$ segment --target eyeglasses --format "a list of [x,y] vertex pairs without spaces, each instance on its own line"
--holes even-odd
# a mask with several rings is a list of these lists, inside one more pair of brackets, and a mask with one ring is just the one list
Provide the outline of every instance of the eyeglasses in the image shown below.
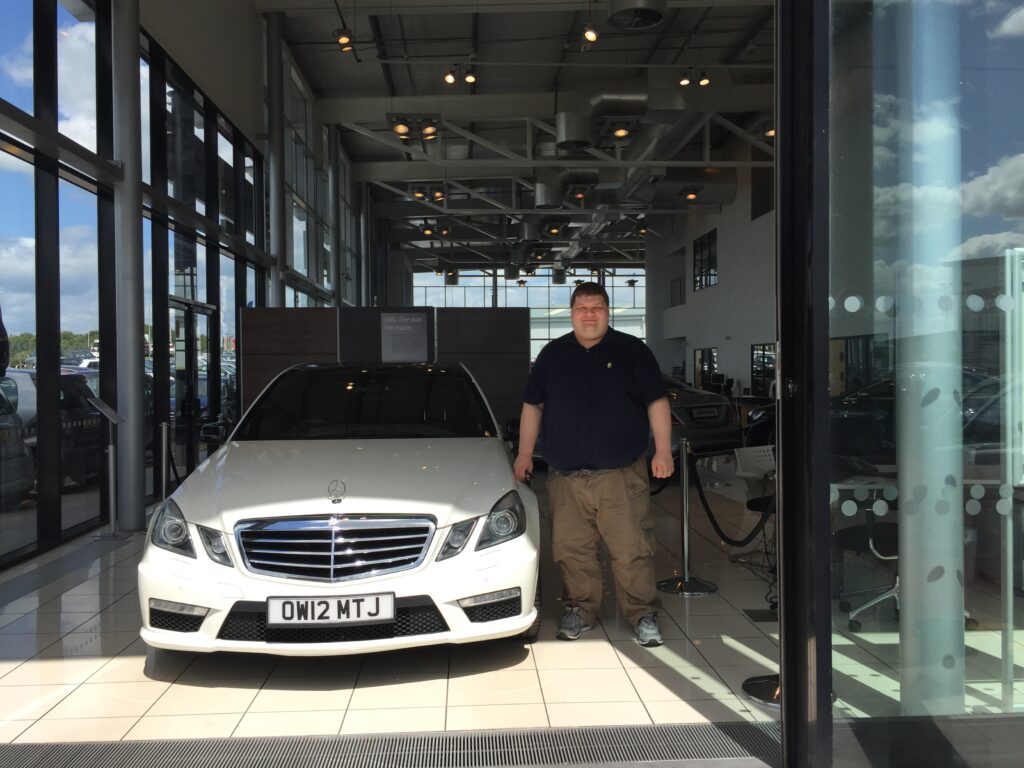
[[577,306],[572,308],[572,312],[580,315],[587,314],[602,314],[608,312],[608,306],[599,306],[591,307]]

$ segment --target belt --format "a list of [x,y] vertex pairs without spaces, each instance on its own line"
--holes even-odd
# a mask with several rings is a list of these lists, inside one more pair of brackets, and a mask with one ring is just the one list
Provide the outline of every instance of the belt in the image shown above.
[[563,471],[556,470],[556,474],[565,477],[582,477],[584,478],[612,472],[620,471],[623,468],[616,468],[614,469],[586,469]]

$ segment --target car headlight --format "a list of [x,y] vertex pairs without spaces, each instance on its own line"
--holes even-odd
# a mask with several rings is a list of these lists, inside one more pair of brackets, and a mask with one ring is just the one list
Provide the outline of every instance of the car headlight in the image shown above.
[[154,515],[150,540],[153,545],[175,553],[184,555],[193,558],[197,558],[188,529],[187,523],[177,504],[169,498],[160,504]]
[[228,567],[234,567],[227,549],[227,544],[224,535],[219,531],[202,526],[197,526],[202,541],[207,554],[213,561]]
[[443,546],[436,559],[438,561],[450,558],[460,553],[468,542],[476,522],[476,518],[452,525],[450,530]]
[[526,513],[522,500],[516,491],[511,491],[500,499],[494,506],[485,519],[484,526],[476,546],[477,551],[515,538],[523,534],[526,529]]

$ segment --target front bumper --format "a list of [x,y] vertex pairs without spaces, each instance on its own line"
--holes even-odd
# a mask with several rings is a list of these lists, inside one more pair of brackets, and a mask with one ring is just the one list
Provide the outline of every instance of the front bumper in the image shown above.
[[[467,550],[447,560],[435,561],[447,529],[438,530],[425,560],[416,568],[386,575],[333,584],[269,577],[246,572],[236,549],[231,551],[234,567],[220,565],[207,558],[200,544],[195,560],[149,545],[139,566],[139,594],[143,618],[142,639],[152,647],[195,652],[233,651],[298,656],[341,655],[452,643],[474,642],[516,635],[531,627],[536,617],[534,602],[537,580],[539,533],[536,515],[530,515],[526,533],[513,540],[482,551]],[[267,628],[265,618],[267,597],[338,597],[387,592],[395,593],[396,621],[385,625],[342,625],[336,628],[320,627]],[[510,600],[465,610],[459,599],[515,588],[521,591],[514,606]],[[150,610],[150,599],[207,608],[205,617]],[[198,541],[195,526],[189,525],[194,541]]]

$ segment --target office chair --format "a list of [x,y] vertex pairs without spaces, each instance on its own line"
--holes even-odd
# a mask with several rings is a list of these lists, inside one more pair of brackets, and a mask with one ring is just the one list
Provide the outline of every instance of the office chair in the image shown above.
[[[776,462],[774,445],[761,445],[734,449],[736,460],[735,477],[760,483],[760,491],[755,491],[755,495],[748,498],[745,505],[749,511],[761,514],[770,509],[774,503]],[[732,562],[769,570],[771,566],[753,558],[765,554],[758,550],[749,550],[729,556]]]
[[[840,609],[849,612],[849,628],[851,632],[861,631],[861,622],[856,618],[865,611],[890,599],[895,600],[894,615],[898,620],[900,594],[898,573],[891,584],[878,585],[858,590],[844,591],[842,585],[844,566],[843,558],[846,552],[871,555],[881,561],[894,561],[898,559],[899,534],[897,522],[880,522],[871,507],[881,489],[876,489],[866,500],[858,504],[860,513],[864,515],[864,522],[835,531],[833,538],[834,570],[838,571],[840,580],[837,595]],[[836,456],[834,460],[834,477],[869,476],[881,475],[876,468],[859,460]],[[870,599],[854,608],[849,598],[869,595]]]

